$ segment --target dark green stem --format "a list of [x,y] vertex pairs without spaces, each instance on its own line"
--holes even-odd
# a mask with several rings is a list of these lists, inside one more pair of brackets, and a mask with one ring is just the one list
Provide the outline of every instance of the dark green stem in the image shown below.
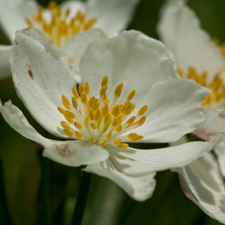
[[11,218],[8,208],[6,197],[5,187],[4,182],[3,167],[2,163],[2,159],[0,157],[0,209],[1,213],[0,211],[1,222],[4,224],[12,225],[13,223],[11,219]]
[[52,161],[42,156],[42,152],[40,150],[39,155],[40,162],[41,168],[41,179],[39,187],[38,197],[39,207],[39,219],[38,224],[45,225],[51,225],[52,223],[52,215],[51,196],[51,183],[52,183],[51,179]]
[[84,172],[83,171],[80,184],[78,194],[75,208],[72,220],[71,225],[81,225],[84,212],[86,204],[88,197],[90,186],[92,175],[92,174]]

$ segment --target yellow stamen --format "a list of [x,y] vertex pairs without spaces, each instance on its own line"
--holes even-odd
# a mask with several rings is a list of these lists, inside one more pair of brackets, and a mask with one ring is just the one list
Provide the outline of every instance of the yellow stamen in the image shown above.
[[116,88],[114,93],[116,97],[120,97],[122,91],[123,85],[123,83],[122,83],[120,84],[116,87]]
[[89,94],[89,84],[86,82],[84,85],[84,90],[87,95]]
[[132,90],[128,95],[127,100],[129,101],[133,99],[135,95],[136,91],[135,93],[135,90]]
[[87,95],[84,91],[81,95],[81,100],[83,104],[86,104],[87,102]]
[[104,136],[108,139],[112,138],[111,137],[111,133],[109,133]]
[[134,141],[138,141],[144,138],[143,136],[138,136],[130,139],[132,140],[130,141],[136,142]]
[[121,143],[121,139],[116,139],[112,142],[116,145]]
[[76,128],[81,129],[83,128],[81,127],[83,127],[80,123],[76,122],[74,124]]
[[95,141],[95,139],[94,138],[90,138],[89,142],[92,143],[96,142]]
[[92,129],[94,129],[94,131],[97,127],[98,126],[94,123],[89,124],[91,125]]
[[105,84],[107,86],[108,81],[108,77],[106,76],[102,79],[101,86],[102,88]]
[[82,83],[80,85],[79,83],[78,90],[80,95],[83,93],[84,89],[84,87]]
[[75,88],[72,88],[72,92],[77,100],[78,98],[79,100],[79,95]]
[[148,106],[147,108],[147,105],[143,106],[138,112],[138,116],[142,116],[147,110]]
[[65,114],[65,110],[59,107],[58,106],[58,111],[63,114]]
[[70,129],[70,126],[67,122],[63,121],[62,120],[61,125],[62,127],[68,130]]
[[98,145],[105,146],[105,141],[101,140],[99,143],[100,144]]
[[73,133],[69,130],[65,129],[63,130],[66,135],[70,137],[74,136],[73,135]]
[[79,139],[81,139],[83,137],[82,134],[77,131],[75,131],[75,136]]
[[129,147],[129,145],[124,143],[121,143],[117,145],[118,148],[125,149],[128,147]]

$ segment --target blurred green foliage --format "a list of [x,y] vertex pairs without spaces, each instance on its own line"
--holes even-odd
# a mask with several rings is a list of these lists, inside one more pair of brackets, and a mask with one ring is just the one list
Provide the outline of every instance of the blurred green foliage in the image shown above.
[[[62,225],[69,225],[72,217],[78,191],[81,172],[80,168],[67,167],[53,162],[41,156],[42,152],[40,146],[22,137],[16,132],[8,126],[1,116],[0,119],[0,156],[2,163],[4,184],[1,188],[1,193],[5,195],[7,206],[0,204],[0,224],[9,224],[5,210],[8,210],[15,225],[49,224]],[[206,215],[193,203],[185,197],[180,187],[177,174],[168,171],[161,172],[156,176],[157,182],[157,186],[152,198],[144,202],[137,202],[128,197],[116,184],[109,180],[93,174],[91,187],[82,225],[165,225],[172,225],[176,224],[181,225],[215,225],[219,223]],[[225,4],[223,0],[190,0],[189,5],[196,12],[202,23],[203,28],[209,32],[213,37],[217,37],[221,42],[225,42],[225,33],[223,29],[223,24],[225,20]],[[134,29],[139,30],[151,37],[158,38],[156,31],[156,25],[158,20],[160,8],[164,0],[142,0],[137,8],[136,13],[128,29]],[[22,110],[29,121],[40,133],[48,137],[51,137],[34,121],[18,98],[14,89],[12,79],[9,78],[0,82],[0,98],[4,102],[9,99]],[[9,44],[8,39],[0,32],[0,44]],[[40,3],[46,6],[49,2],[45,0],[39,0]],[[150,148],[154,146],[145,144],[144,148]],[[58,3],[63,2],[59,0]]]

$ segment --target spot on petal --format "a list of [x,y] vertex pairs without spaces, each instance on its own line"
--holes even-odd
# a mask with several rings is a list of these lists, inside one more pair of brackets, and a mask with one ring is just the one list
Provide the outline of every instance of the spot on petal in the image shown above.
[[65,144],[60,144],[62,145],[57,145],[56,148],[58,152],[59,155],[63,157],[67,158],[71,157],[72,153],[69,147]]

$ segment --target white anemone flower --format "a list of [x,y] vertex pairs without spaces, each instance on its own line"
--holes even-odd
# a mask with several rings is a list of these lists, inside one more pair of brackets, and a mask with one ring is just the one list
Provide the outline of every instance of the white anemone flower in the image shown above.
[[[225,134],[225,114],[224,110],[225,104],[225,75],[224,70],[225,60],[220,47],[212,41],[210,37],[200,26],[200,21],[192,10],[184,4],[183,0],[171,0],[165,4],[161,12],[160,21],[158,25],[158,29],[161,39],[174,54],[176,59],[179,73],[181,77],[192,79],[201,85],[211,89],[212,93],[206,97],[202,104],[207,110],[208,118],[205,124],[196,129],[193,133],[205,140],[209,140],[216,135]],[[225,160],[225,143],[221,142],[214,149],[217,156],[217,160],[214,159],[212,155],[205,156],[205,158],[200,159],[184,168],[175,170],[181,174],[180,178],[183,185],[185,194],[199,206],[207,214],[225,224],[225,216],[224,211],[225,205],[224,196]]]
[[[0,0],[0,25],[12,43],[14,39],[16,30],[27,28],[29,26],[37,28],[49,38],[53,42],[57,43],[69,56],[73,57],[75,53],[71,52],[71,48],[65,44],[76,34],[80,33],[94,27],[101,28],[107,37],[112,37],[117,35],[121,31],[126,28],[132,18],[135,8],[139,1],[140,0],[88,0],[87,2],[77,1],[66,1],[57,7],[55,1],[50,1],[48,8],[44,8],[43,6],[39,6],[35,0]],[[9,58],[11,46],[4,45],[0,45],[0,79],[6,78],[10,75]],[[80,81],[78,76],[78,81]]]
[[[205,114],[200,103],[210,91],[193,81],[180,79],[177,72],[172,53],[160,42],[152,39],[137,31],[131,31],[123,32],[114,38],[104,40],[104,33],[97,29],[86,31],[87,35],[98,34],[98,38],[88,45],[81,58],[79,65],[83,84],[76,91],[76,84],[61,49],[36,29],[30,28],[17,32],[10,59],[12,75],[16,90],[18,95],[35,120],[50,133],[68,140],[62,141],[50,140],[40,135],[28,122],[21,111],[9,101],[0,106],[0,110],[5,120],[18,132],[25,137],[38,143],[44,147],[43,155],[59,163],[70,166],[87,165],[84,171],[94,173],[113,180],[133,198],[139,201],[145,200],[151,196],[156,184],[154,178],[157,171],[185,165],[209,151],[220,141],[221,137],[216,137],[209,142],[191,142],[179,146],[157,149],[142,150],[129,147],[128,143],[136,141],[161,143],[176,141],[185,134],[190,132],[205,122]],[[78,34],[77,38],[82,44],[84,40],[82,34]],[[74,45],[75,52],[79,46]]]

